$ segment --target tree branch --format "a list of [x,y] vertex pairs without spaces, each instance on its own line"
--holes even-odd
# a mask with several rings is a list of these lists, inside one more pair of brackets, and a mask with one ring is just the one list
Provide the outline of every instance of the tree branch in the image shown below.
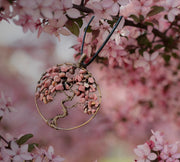
[[84,6],[84,0],[81,0],[81,2],[80,6]]
[[94,13],[94,11],[93,10],[89,8],[84,6],[85,5],[79,5],[73,4],[73,8],[74,8],[80,11],[87,13]]
[[[124,26],[130,26],[139,28],[147,30],[147,26],[143,24],[139,23],[135,24],[134,22],[129,20],[125,20],[125,22]],[[165,34],[154,28],[153,28],[152,32],[155,33],[153,34],[163,39],[168,39]]]
[[6,144],[10,144],[9,143],[4,137],[0,135],[0,139],[2,139]]
[[[159,37],[159,39],[160,37],[165,46],[173,48],[175,48],[177,44],[176,41],[176,39],[171,45],[168,43],[170,39],[170,38],[166,36],[166,33],[161,32],[158,30],[154,28],[153,29],[152,31],[154,35]],[[73,4],[73,8],[75,8],[80,11],[83,12],[90,14],[88,13],[94,13],[94,12],[91,8],[85,7],[84,2],[84,0],[82,0],[80,5]],[[146,30],[147,30],[147,25],[146,25],[139,23],[135,24],[133,21],[129,20],[125,20],[125,22],[124,26],[130,26],[143,29]]]

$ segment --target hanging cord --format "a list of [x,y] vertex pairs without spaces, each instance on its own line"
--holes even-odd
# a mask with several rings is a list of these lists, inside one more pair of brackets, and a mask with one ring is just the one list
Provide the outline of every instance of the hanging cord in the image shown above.
[[94,60],[101,51],[108,41],[119,24],[122,18],[122,16],[120,16],[112,30],[102,45],[90,60],[89,62],[85,64],[83,63],[85,59],[85,55],[84,57],[85,54],[83,54],[83,50],[86,34],[87,30],[90,24],[94,18],[94,15],[90,20],[85,30],[85,31],[82,43],[81,49],[81,53],[82,57],[80,59],[80,66],[84,67],[85,68],[94,61]]
[[92,16],[92,17],[89,22],[86,28],[85,29],[85,30],[82,43],[81,50],[81,56],[83,54],[83,50],[85,41],[85,37],[86,37],[87,30],[90,24],[94,18],[96,16]]

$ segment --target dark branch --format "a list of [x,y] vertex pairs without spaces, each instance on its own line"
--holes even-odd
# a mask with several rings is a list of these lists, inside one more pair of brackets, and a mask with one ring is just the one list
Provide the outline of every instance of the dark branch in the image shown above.
[[6,144],[10,144],[9,143],[4,137],[0,135],[0,139],[2,139]]
[[84,0],[81,0],[81,2],[80,6],[84,6]]
[[[161,40],[164,44],[165,46],[170,47],[168,41],[169,43],[170,38],[166,36],[166,33],[161,32],[158,30],[154,28],[153,29],[152,31],[154,35],[160,38],[161,38]],[[80,11],[83,12],[87,13],[87,14],[91,13],[95,13],[94,12],[91,8],[85,7],[84,0],[82,0],[80,5],[73,4],[73,8],[75,8]],[[129,20],[125,20],[125,22],[124,26],[130,26],[143,29],[146,30],[147,30],[147,25],[146,25],[139,23],[135,24],[133,21]],[[176,39],[173,44],[170,45],[174,48],[175,48],[177,44],[176,41]]]
[[[140,23],[135,24],[134,22],[129,20],[125,20],[125,24],[123,25],[128,26],[130,26],[139,28],[147,30],[147,26]],[[168,39],[165,34],[154,28],[153,28],[152,32],[155,33],[153,34],[163,39]]]
[[[164,32],[161,32],[158,30],[154,28],[153,27],[152,33],[156,36],[160,38],[162,43],[164,44],[164,46],[170,49],[175,48],[177,48],[177,41],[178,43],[177,39],[179,38],[177,38],[173,40],[172,39],[171,37],[166,36],[166,32],[162,33]],[[147,30],[147,26],[143,24],[139,23],[135,24],[134,22],[129,20],[125,20],[125,26],[130,26],[139,28]]]
[[94,11],[93,10],[89,8],[84,6],[85,5],[79,5],[73,4],[73,8],[74,8],[80,11],[87,13],[94,13]]

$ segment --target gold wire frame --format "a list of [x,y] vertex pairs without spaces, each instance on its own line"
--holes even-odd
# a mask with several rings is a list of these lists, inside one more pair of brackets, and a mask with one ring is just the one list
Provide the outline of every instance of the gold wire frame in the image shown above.
[[[54,124],[49,122],[51,120],[46,119],[41,112],[37,102],[37,98],[35,96],[35,104],[38,112],[41,117],[45,122],[46,124],[52,128],[56,129],[57,130],[71,130],[79,128],[89,123],[96,115],[100,108],[100,106],[102,98],[101,92],[98,84],[95,85],[97,85],[97,89],[99,93],[99,97],[98,95],[99,101],[99,105],[96,110],[94,114],[92,114],[92,116],[86,121],[81,124],[78,125],[73,127],[68,128],[58,127]],[[66,63],[66,65],[71,65],[73,64]],[[56,66],[59,66],[64,65],[62,64],[58,65]],[[78,67],[77,65],[74,66]],[[85,68],[80,68],[83,69]],[[36,90],[37,92],[37,87]]]

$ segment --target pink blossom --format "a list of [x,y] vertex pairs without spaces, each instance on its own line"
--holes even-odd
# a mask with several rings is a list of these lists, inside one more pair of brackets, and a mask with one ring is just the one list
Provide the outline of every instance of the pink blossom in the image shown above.
[[165,143],[163,133],[162,133],[158,131],[154,132],[152,129],[152,134],[153,134],[150,138],[151,142],[152,140],[154,144],[154,147],[152,149],[155,151],[159,151],[163,149]]
[[3,117],[3,115],[7,114],[11,111],[13,110],[12,107],[11,99],[10,98],[5,96],[3,92],[1,92],[0,101],[0,117]]
[[9,155],[8,155],[6,150],[5,147],[0,147],[0,162],[11,162],[11,159]]
[[41,15],[42,14],[44,18],[52,19],[53,18],[52,7],[51,9],[52,3],[54,1],[44,0],[35,0],[37,6],[36,7],[36,11],[40,13],[38,14]]
[[54,20],[56,19],[49,20],[48,25],[46,25],[43,29],[43,31],[56,36],[60,41],[60,37],[59,34],[68,35],[70,35],[70,33],[67,29],[63,27],[67,20],[67,18],[63,16],[60,20]]
[[142,161],[150,162],[151,160],[155,160],[157,157],[158,156],[154,153],[152,153],[150,148],[147,143],[146,143],[142,145],[138,145],[136,149],[134,149],[134,151],[136,154],[140,159],[140,160],[137,161],[139,162],[144,162]]
[[34,157],[35,162],[43,161],[45,160],[55,162],[60,162],[64,161],[64,158],[59,157],[61,156],[56,156],[54,153],[54,148],[51,146],[49,146],[48,151],[44,150],[45,149],[40,149],[36,147],[36,149],[37,153],[33,155]]
[[168,162],[173,162],[177,160],[177,162],[180,157],[180,153],[177,153],[178,148],[178,144],[180,143],[174,143],[176,144],[169,145],[165,145],[160,155],[160,156],[162,159],[167,161]]
[[54,152],[54,148],[51,146],[49,146],[48,151],[46,153],[47,158],[53,162],[60,162],[64,161],[64,158],[62,158],[59,156],[55,156]]
[[23,145],[19,146],[18,145],[15,141],[11,141],[10,148],[11,146],[11,149],[7,149],[6,151],[8,155],[9,154],[11,157],[13,161],[18,162],[25,160],[32,160],[32,156],[28,151],[28,144]]
[[20,16],[19,20],[14,20],[14,23],[17,25],[21,25],[23,28],[23,32],[25,33],[29,30],[32,32],[36,31],[35,30],[35,23],[32,17],[27,15],[23,15],[21,16]]
[[178,7],[180,6],[180,2],[177,0],[166,0],[164,6],[168,13],[167,14],[168,20],[171,22],[173,22],[175,18],[176,15],[180,14],[180,9]]
[[135,68],[142,67],[146,70],[144,71],[149,71],[151,66],[151,63],[158,57],[159,53],[157,51],[151,54],[149,54],[149,53],[145,51],[143,54],[143,59],[141,56],[140,59],[136,60],[134,64],[134,66]]

